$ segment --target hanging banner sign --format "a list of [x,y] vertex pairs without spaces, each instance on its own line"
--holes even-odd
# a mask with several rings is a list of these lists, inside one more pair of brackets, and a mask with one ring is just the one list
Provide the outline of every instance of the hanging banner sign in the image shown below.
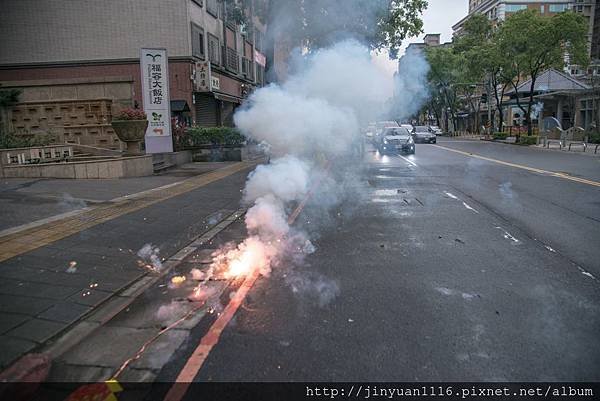
[[266,58],[263,54],[256,50],[254,50],[254,58],[257,63],[263,67],[266,67]]
[[210,91],[211,75],[211,69],[209,61],[205,61],[201,62],[197,62],[195,66],[195,90],[199,92],[206,92]]
[[[149,123],[146,133],[146,137],[162,137],[169,138],[168,143],[171,143],[170,106],[168,65],[167,53],[166,49],[142,48],[140,60],[141,70],[141,78],[143,101],[143,108],[147,115]],[[169,150],[161,149],[154,151],[150,149],[146,140],[147,149],[148,153],[165,152],[172,151],[172,143]]]

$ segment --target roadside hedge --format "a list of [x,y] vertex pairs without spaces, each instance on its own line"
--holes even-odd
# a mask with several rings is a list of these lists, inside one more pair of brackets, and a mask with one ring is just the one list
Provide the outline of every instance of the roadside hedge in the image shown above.
[[239,131],[238,129],[230,127],[192,127],[187,130],[188,142],[190,146],[213,145],[240,145],[244,143],[246,139]]
[[525,136],[525,135],[519,137],[519,144],[522,145],[536,145],[538,142],[538,136],[533,135],[531,136]]
[[501,132],[497,132],[493,134],[493,139],[498,140],[505,140],[508,136],[508,134],[506,133]]
[[591,133],[589,136],[588,142],[591,143],[596,144],[600,144],[600,133]]

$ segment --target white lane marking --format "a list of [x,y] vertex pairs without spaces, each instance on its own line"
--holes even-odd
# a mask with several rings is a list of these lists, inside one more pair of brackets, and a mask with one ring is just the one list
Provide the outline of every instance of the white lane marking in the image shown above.
[[479,214],[479,212],[475,209],[469,205],[465,202],[463,200],[462,204],[463,202],[464,207],[468,209],[469,210],[471,210],[476,213]]
[[577,267],[583,275],[587,276],[595,280],[596,280],[596,277],[594,276],[590,273],[584,270],[584,269],[579,266],[577,266]]
[[462,201],[463,205],[466,209],[470,210],[478,214],[479,214],[479,212],[471,206],[450,192],[444,191],[444,194],[452,199]]
[[547,245],[544,245],[544,246],[547,250],[551,252],[556,253],[556,250],[551,247]]
[[514,242],[515,243],[520,243],[520,240],[519,240],[507,231],[502,228],[503,227],[496,226],[496,228],[501,230],[503,231],[503,235],[505,239],[508,239]]
[[459,295],[465,300],[470,300],[474,299],[477,295],[475,294],[462,292],[445,287],[437,287],[434,289],[444,295],[449,296]]
[[401,155],[397,155],[401,158],[410,164],[415,167],[418,167],[416,163],[409,159]]

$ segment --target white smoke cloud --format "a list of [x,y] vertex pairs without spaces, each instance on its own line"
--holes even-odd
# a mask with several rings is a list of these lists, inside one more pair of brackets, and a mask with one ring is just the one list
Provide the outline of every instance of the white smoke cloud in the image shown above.
[[[346,182],[357,179],[356,172],[362,156],[356,153],[356,145],[362,140],[361,127],[374,120],[386,117],[390,103],[384,95],[394,83],[372,61],[369,50],[355,41],[345,41],[330,48],[317,51],[307,56],[284,84],[275,84],[256,90],[245,105],[234,116],[234,122],[244,135],[258,142],[267,144],[275,157],[270,164],[260,166],[249,175],[244,192],[244,203],[251,205],[246,214],[245,221],[249,237],[237,247],[227,247],[217,252],[211,269],[222,272],[224,266],[231,276],[237,276],[258,269],[264,276],[284,261],[289,264],[300,265],[306,256],[316,250],[307,233],[315,234],[308,228],[310,220],[291,228],[291,211],[310,196],[309,207],[313,215],[318,217],[317,227],[330,221],[327,217],[332,208],[340,202],[352,186]],[[319,275],[293,274],[286,282],[295,293],[318,299],[318,304],[324,306],[340,292],[336,282]],[[411,65],[405,71],[411,75],[402,80],[395,96],[402,96],[398,103],[408,114],[417,111],[417,103],[426,96],[424,79],[427,69],[421,64]],[[333,161],[337,172],[327,168]]]
[[401,59],[399,63],[399,69],[394,81],[394,96],[392,106],[391,114],[395,119],[404,120],[416,114],[427,101],[429,96],[427,78],[430,67],[422,52],[416,49],[408,50]]
[[148,269],[158,271],[162,270],[163,265],[160,256],[160,248],[156,247],[149,243],[143,246],[137,253],[137,256],[141,258],[138,262],[139,265]]
[[244,192],[244,201],[250,203],[255,201],[259,198],[268,195],[272,195],[286,202],[304,197],[308,191],[309,181],[309,173],[310,167],[308,163],[291,156],[287,156],[274,160],[268,165],[260,165],[249,175]]

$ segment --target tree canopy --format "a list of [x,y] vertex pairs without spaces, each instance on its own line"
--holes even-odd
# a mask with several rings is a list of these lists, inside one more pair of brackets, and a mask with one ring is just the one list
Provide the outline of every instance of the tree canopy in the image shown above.
[[501,128],[502,124],[504,92],[511,86],[515,91],[524,80],[531,79],[532,83],[525,102],[520,95],[516,100],[518,105],[522,110],[530,134],[532,131],[531,118],[534,101],[535,82],[540,73],[550,68],[562,69],[566,64],[587,65],[587,23],[584,17],[571,11],[562,12],[551,17],[542,16],[535,11],[526,9],[513,14],[497,26],[491,23],[485,15],[475,14],[468,19],[460,36],[455,39],[453,45],[447,48],[436,47],[427,49],[426,54],[431,67],[429,77],[432,93],[445,95],[439,97],[438,101],[443,101],[443,107],[452,110],[458,107],[467,105],[472,113],[476,113],[476,124],[479,114],[480,97],[473,97],[477,92],[472,89],[479,87],[479,93],[492,92],[499,115]]
[[388,49],[391,55],[395,57],[404,39],[422,33],[423,23],[420,16],[427,5],[427,0],[313,0],[309,1],[299,0],[278,0],[272,2],[269,16],[268,25],[275,37],[280,34],[285,34],[286,39],[294,43],[300,43],[310,49],[324,47],[342,39],[353,38],[366,44],[372,49]]
[[497,40],[499,54],[509,61],[510,70],[514,77],[512,83],[516,92],[519,77],[529,77],[531,84],[528,95],[527,108],[523,107],[517,97],[518,104],[524,112],[525,119],[528,129],[528,134],[532,133],[531,117],[534,100],[535,84],[539,74],[550,68],[562,69],[566,64],[587,65],[587,23],[584,17],[571,11],[563,12],[550,17],[542,16],[535,11],[527,9],[517,12],[505,21],[499,28]]

